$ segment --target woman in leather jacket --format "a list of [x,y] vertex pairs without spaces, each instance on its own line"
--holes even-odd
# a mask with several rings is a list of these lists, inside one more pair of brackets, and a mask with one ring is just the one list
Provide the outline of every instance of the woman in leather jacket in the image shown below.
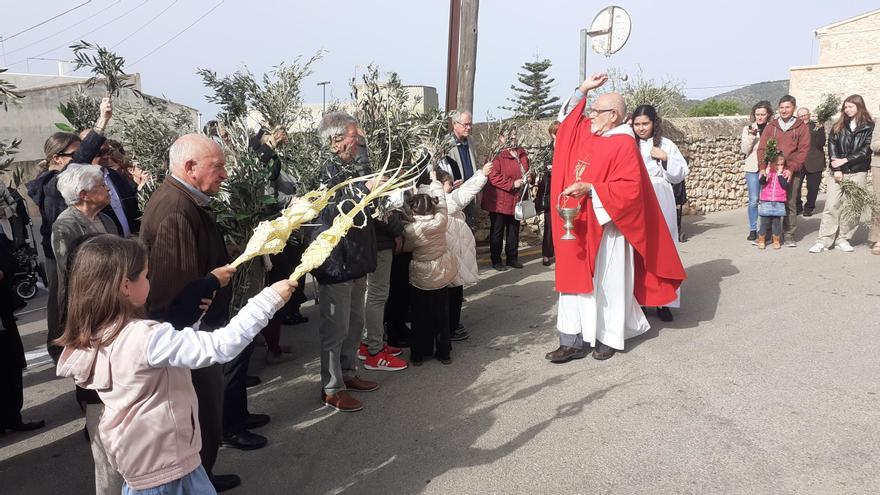
[[828,139],[829,156],[832,175],[827,179],[827,191],[825,207],[822,216],[819,234],[815,245],[809,249],[811,253],[817,253],[833,248],[845,252],[850,252],[854,250],[849,241],[857,228],[859,220],[840,217],[845,203],[840,194],[840,183],[845,180],[851,181],[862,187],[866,186],[867,174],[871,166],[871,150],[870,146],[874,129],[874,123],[867,109],[863,99],[860,95],[851,95],[844,100],[840,117],[834,125]]

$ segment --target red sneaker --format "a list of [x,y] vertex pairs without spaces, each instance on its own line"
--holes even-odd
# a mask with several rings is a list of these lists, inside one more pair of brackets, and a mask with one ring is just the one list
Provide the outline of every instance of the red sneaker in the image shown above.
[[[361,343],[358,349],[357,354],[357,358],[362,361],[365,361],[370,356],[367,344]],[[380,352],[384,352],[391,356],[398,356],[402,353],[402,349],[392,346],[386,344]]]
[[372,356],[368,356],[364,363],[364,368],[372,370],[395,371],[405,370],[408,366],[406,361],[400,358],[390,355],[384,350]]

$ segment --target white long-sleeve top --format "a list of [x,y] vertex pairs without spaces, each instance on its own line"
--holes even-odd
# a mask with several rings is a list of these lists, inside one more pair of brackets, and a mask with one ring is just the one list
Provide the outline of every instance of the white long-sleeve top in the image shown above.
[[667,153],[668,157],[665,171],[660,161],[651,157],[651,151],[654,146],[653,139],[639,139],[639,148],[648,172],[649,176],[665,178],[670,184],[677,184],[683,181],[689,172],[687,162],[676,145],[670,140],[664,137],[661,141],[660,149]]
[[192,328],[176,329],[167,322],[154,326],[147,347],[147,361],[151,367],[175,367],[197,369],[216,364],[227,363],[236,357],[266,325],[275,312],[284,302],[278,293],[270,288],[265,288],[246,305],[226,326],[210,332],[198,331]]

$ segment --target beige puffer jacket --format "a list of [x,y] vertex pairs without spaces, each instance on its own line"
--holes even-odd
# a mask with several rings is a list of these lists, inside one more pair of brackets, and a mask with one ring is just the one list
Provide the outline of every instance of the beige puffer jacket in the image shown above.
[[458,272],[458,264],[452,253],[447,247],[446,234],[448,219],[445,196],[441,183],[435,180],[430,184],[430,192],[431,196],[438,198],[435,215],[415,215],[413,222],[406,225],[404,230],[405,244],[404,250],[412,251],[413,257],[410,266],[410,284],[421,290],[433,290],[445,287],[454,280]]

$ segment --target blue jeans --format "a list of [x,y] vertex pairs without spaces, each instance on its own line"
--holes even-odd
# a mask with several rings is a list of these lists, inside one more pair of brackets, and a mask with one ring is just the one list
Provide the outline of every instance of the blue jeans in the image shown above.
[[140,490],[135,490],[130,488],[127,483],[123,485],[122,491],[122,495],[216,495],[216,492],[206,473],[205,469],[201,465],[186,476],[168,483],[151,488]]
[[758,214],[757,209],[761,187],[759,173],[755,172],[746,172],[746,181],[748,193],[748,207],[749,229],[751,231],[757,231],[757,226]]

